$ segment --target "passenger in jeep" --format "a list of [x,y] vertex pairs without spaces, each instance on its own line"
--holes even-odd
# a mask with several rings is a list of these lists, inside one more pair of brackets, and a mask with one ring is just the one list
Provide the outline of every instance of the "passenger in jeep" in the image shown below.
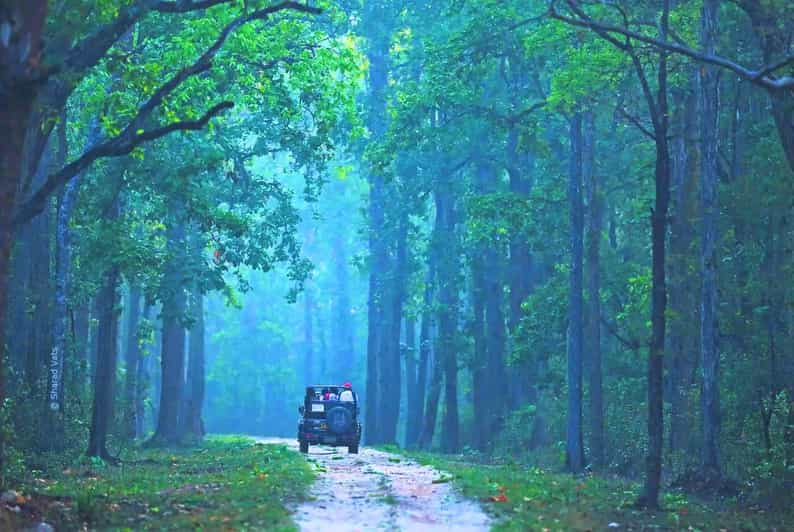
[[352,390],[352,386],[350,382],[345,382],[343,385],[344,390],[340,393],[339,398],[340,401],[353,402],[355,399]]

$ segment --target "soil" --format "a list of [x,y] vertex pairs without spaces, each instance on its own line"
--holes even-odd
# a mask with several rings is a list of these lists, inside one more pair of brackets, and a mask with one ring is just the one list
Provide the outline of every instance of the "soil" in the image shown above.
[[[295,520],[304,531],[330,530],[361,531],[381,530],[430,531],[454,530],[458,532],[486,531],[490,529],[490,520],[477,503],[466,499],[456,492],[446,476],[434,469],[397,455],[362,447],[358,454],[349,454],[344,447],[311,446],[307,459],[316,467],[318,476],[311,493],[313,499],[295,508]],[[297,450],[297,441],[267,439],[267,443],[283,443]]]

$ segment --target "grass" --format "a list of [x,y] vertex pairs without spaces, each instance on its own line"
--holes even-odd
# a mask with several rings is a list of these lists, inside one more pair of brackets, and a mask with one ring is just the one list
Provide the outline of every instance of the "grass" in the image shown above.
[[124,456],[122,465],[113,466],[84,458],[65,469],[53,468],[36,471],[21,489],[20,512],[1,511],[0,529],[12,528],[39,520],[52,524],[58,530],[96,529],[107,530],[180,530],[192,529],[233,530],[295,530],[288,506],[305,499],[314,475],[310,466],[302,456],[284,446],[259,444],[247,437],[210,437],[196,447],[177,449],[133,449]]
[[773,514],[741,507],[731,503],[723,503],[719,508],[692,500],[681,493],[667,493],[663,496],[662,511],[650,512],[638,509],[634,505],[640,492],[640,486],[622,481],[595,476],[575,477],[517,465],[484,465],[461,461],[460,457],[420,453],[408,453],[411,457],[426,465],[431,465],[442,472],[442,479],[449,478],[468,497],[482,501],[483,506],[495,519],[494,530],[503,531],[536,530],[540,531],[577,530],[657,530],[794,530],[794,509],[786,513]]

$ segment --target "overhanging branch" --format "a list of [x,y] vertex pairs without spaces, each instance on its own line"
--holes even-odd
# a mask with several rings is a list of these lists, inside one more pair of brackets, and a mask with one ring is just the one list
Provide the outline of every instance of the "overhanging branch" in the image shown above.
[[[44,209],[47,199],[60,187],[99,158],[120,156],[128,154],[134,149],[144,143],[167,135],[172,132],[202,129],[212,117],[233,106],[233,102],[222,102],[213,107],[197,120],[186,120],[149,130],[145,128],[153,113],[171,93],[189,78],[212,68],[212,61],[232,32],[243,25],[256,20],[263,20],[280,11],[291,10],[314,14],[322,13],[320,9],[289,1],[285,1],[241,16],[232,21],[223,29],[214,43],[191,65],[180,70],[157,90],[138,110],[135,116],[118,135],[92,148],[54,174],[50,175],[47,180],[33,195],[30,199],[19,207],[14,218],[14,225],[18,226],[29,220]],[[196,6],[200,3],[207,4],[213,1],[199,2],[188,0],[180,0],[176,2],[161,2],[161,4],[188,6]]]
[[165,126],[147,131],[128,137],[122,133],[86,151],[77,159],[68,164],[54,174],[50,175],[47,180],[28,201],[19,208],[14,218],[14,226],[18,227],[42,212],[46,205],[47,199],[59,188],[98,159],[127,155],[140,145],[162,137],[176,131],[186,131],[202,129],[209,121],[213,117],[235,105],[231,102],[226,101],[215,105],[197,120],[189,120],[172,123]]
[[[590,29],[604,35],[617,34],[664,50],[682,55],[698,61],[718,66],[732,71],[741,77],[772,91],[777,91],[794,89],[794,76],[770,77],[774,72],[794,63],[794,55],[788,56],[773,64],[764,67],[758,70],[752,70],[726,58],[719,56],[702,52],[680,43],[660,40],[626,28],[584,17],[577,13],[577,17],[569,17],[561,14],[555,10],[553,2],[548,13],[551,17],[569,24]],[[572,0],[567,0],[567,4],[575,13],[581,9],[578,3]]]

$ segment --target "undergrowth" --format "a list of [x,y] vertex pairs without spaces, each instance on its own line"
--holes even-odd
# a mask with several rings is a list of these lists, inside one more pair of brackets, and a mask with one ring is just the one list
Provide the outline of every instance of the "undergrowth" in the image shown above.
[[128,449],[122,456],[122,463],[117,467],[83,457],[65,467],[56,459],[51,460],[18,481],[19,505],[1,509],[0,529],[15,529],[43,520],[59,530],[97,529],[106,530],[163,530],[206,529],[251,530],[294,530],[288,507],[292,503],[304,500],[314,476],[309,465],[299,454],[281,445],[259,444],[245,437],[215,436],[196,446],[176,449]]
[[465,496],[481,501],[484,507],[495,519],[494,529],[507,531],[532,530],[658,530],[794,530],[794,508],[774,513],[758,508],[740,506],[733,501],[724,501],[718,505],[703,503],[678,492],[666,492],[661,499],[662,510],[653,512],[635,507],[635,503],[640,494],[641,486],[623,480],[592,475],[578,477],[515,464],[505,465],[474,464],[456,456],[408,452],[407,455],[448,475]]

